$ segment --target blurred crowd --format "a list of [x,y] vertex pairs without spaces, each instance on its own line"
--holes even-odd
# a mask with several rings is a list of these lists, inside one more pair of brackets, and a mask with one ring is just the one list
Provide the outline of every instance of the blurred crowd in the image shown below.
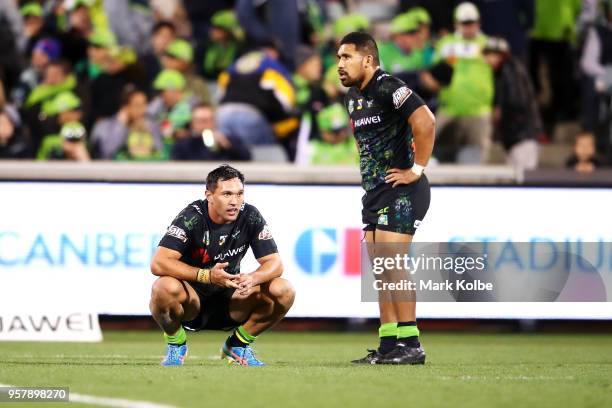
[[450,0],[215,0],[0,0],[0,159],[23,158],[42,160],[124,160],[147,161],[178,160],[233,160],[288,161],[300,164],[351,164],[359,161],[343,99],[347,91],[339,82],[336,66],[336,48],[345,33],[361,30],[372,33],[378,42],[382,68],[404,80],[424,98],[437,117],[435,162],[482,163],[505,162],[524,169],[537,169],[544,147],[553,141],[558,124],[577,123],[572,154],[560,161],[579,172],[589,172],[611,161],[612,93],[612,0],[475,0],[469,3]]

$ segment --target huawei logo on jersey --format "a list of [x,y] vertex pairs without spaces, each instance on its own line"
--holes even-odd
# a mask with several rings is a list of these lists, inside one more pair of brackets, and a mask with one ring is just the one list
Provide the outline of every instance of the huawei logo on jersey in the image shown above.
[[377,116],[373,116],[359,119],[354,122],[354,127],[359,127],[372,124],[380,123],[382,121],[381,120],[380,116],[376,115]]

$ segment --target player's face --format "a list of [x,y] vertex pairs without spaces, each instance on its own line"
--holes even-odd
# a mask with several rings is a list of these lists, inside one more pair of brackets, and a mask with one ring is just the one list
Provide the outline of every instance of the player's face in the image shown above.
[[339,49],[337,54],[338,60],[338,72],[342,85],[346,87],[358,86],[362,83],[365,76],[365,69],[367,62],[367,58],[372,58],[369,56],[364,56],[358,52],[354,44],[342,44]]
[[244,186],[238,178],[234,178],[229,180],[219,180],[216,188],[214,192],[206,191],[206,196],[210,206],[210,208],[215,215],[222,220],[222,223],[227,223],[235,221],[244,202]]

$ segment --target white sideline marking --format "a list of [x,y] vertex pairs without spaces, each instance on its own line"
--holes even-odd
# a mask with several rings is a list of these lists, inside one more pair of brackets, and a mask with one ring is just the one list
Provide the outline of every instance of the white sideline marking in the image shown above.
[[[128,408],[176,408],[175,406],[155,403],[151,402],[116,398],[100,397],[89,395],[74,393],[69,393],[69,402],[76,402],[109,407]],[[0,384],[0,387],[15,387],[12,385]]]

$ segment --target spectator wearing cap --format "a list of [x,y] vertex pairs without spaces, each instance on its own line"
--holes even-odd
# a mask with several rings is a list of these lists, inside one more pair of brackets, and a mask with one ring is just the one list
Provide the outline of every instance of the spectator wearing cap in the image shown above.
[[208,40],[205,47],[206,51],[204,55],[203,64],[203,73],[205,77],[210,80],[216,80],[221,72],[227,69],[234,61],[238,54],[244,34],[241,30],[235,14],[233,10],[222,10],[217,12],[211,17],[210,26],[208,33]]
[[299,125],[299,120],[296,115],[296,96],[290,73],[278,60],[278,53],[273,46],[263,46],[260,51],[253,51],[242,56],[226,71],[219,76],[219,89],[221,96],[221,103],[217,111],[217,120],[220,130],[225,134],[241,138],[246,145],[258,145],[273,144],[279,141],[286,147],[292,142]]
[[51,104],[47,105],[45,114],[56,118],[57,124],[60,130],[58,134],[49,134],[45,136],[37,153],[37,160],[47,160],[52,159],[82,161],[89,161],[90,159],[86,144],[86,131],[84,126],[80,122],[82,117],[81,104],[81,100],[73,92],[62,92],[56,96]]
[[437,58],[453,67],[452,77],[449,86],[440,86],[440,106],[437,113],[437,140],[434,154],[442,161],[454,161],[472,163],[487,163],[490,150],[492,134],[492,125],[491,116],[494,91],[493,71],[483,58],[482,51],[488,38],[480,31],[480,18],[478,10],[472,3],[465,2],[458,5],[455,11],[456,30],[454,34],[449,34],[439,40],[436,51]]
[[20,12],[23,18],[23,31],[18,41],[17,47],[20,53],[29,57],[33,47],[42,38],[43,26],[44,28],[43,10],[40,4],[36,2],[27,2],[20,8]]
[[495,72],[494,123],[494,128],[507,152],[507,163],[519,169],[532,170],[538,166],[538,144],[536,139],[543,130],[539,114],[537,103],[530,79],[524,64],[510,53],[509,46],[505,39],[498,37],[489,37],[483,51],[485,59]]
[[[111,117],[100,120],[95,125],[91,133],[91,148],[94,158],[109,160],[116,158],[120,152],[124,151],[123,158],[133,158],[152,157],[159,158],[164,146],[159,127],[147,115],[148,100],[146,93],[140,90],[133,85],[127,84],[121,92],[121,107],[117,113]],[[151,145],[151,154],[140,154],[137,146],[147,147]],[[129,139],[132,134],[137,135]]]
[[417,41],[417,44],[413,51],[414,58],[417,69],[422,69],[427,68],[433,65],[435,57],[435,48],[431,40],[431,17],[425,8],[421,7],[416,7],[409,10],[408,14],[413,15],[419,25]]
[[[161,59],[167,47],[176,37],[176,28],[172,22],[166,21],[158,21],[153,27],[150,36],[150,50],[139,58],[146,69],[146,84],[152,84],[161,70]],[[151,91],[151,89],[147,88],[147,92]]]
[[76,91],[77,85],[76,77],[72,74],[68,63],[62,60],[50,61],[44,71],[42,82],[32,90],[27,97],[22,109],[24,122],[28,127],[34,151],[38,151],[42,139],[46,134],[53,133],[57,133],[57,125],[54,118],[50,118],[47,112],[52,111],[51,106],[56,96],[65,91]]
[[225,135],[217,129],[215,118],[215,110],[211,105],[203,104],[199,104],[193,108],[191,116],[190,131],[189,137],[177,140],[172,147],[171,156],[172,160],[197,161],[228,161],[232,160],[247,161],[251,159],[250,151],[240,138]]
[[179,71],[166,69],[161,71],[155,80],[152,87],[160,93],[149,104],[147,111],[149,118],[158,126],[161,131],[166,151],[169,151],[171,146],[176,139],[187,136],[188,132],[188,128],[191,118],[191,108],[197,104],[197,100],[186,90],[186,81],[183,75]]
[[169,69],[178,71],[184,76],[186,83],[186,88],[190,90],[200,103],[209,103],[210,97],[207,85],[194,71],[192,63],[193,59],[193,49],[191,44],[187,41],[183,39],[176,39],[168,45],[162,57],[162,65],[164,69]]
[[384,41],[379,44],[379,55],[383,69],[394,74],[412,71],[419,69],[415,58],[419,43],[419,35],[420,25],[416,15],[408,12],[397,16],[392,20],[390,29],[391,35],[391,41]]
[[94,27],[92,19],[91,11],[94,1],[90,0],[67,0],[69,1],[59,2],[55,10],[57,21],[57,37],[61,44],[63,53],[62,56],[69,61],[72,66],[76,65],[87,58],[87,50],[89,43],[89,38],[94,31]]
[[113,116],[119,109],[121,105],[121,93],[127,83],[137,83],[143,86],[144,70],[137,63],[137,58],[134,52],[126,46],[117,45],[114,35],[106,29],[100,33],[96,31],[90,38],[90,44],[88,48],[89,62],[88,74],[89,80],[89,95],[92,102],[87,122],[90,127],[99,119]]
[[19,107],[23,105],[27,97],[34,88],[40,84],[43,78],[44,71],[50,62],[57,61],[61,53],[59,42],[51,38],[44,38],[37,41],[33,49],[31,54],[29,67],[22,72],[20,76],[19,82],[12,92],[11,97],[12,101]]
[[334,103],[321,110],[317,115],[316,119],[321,135],[321,139],[314,139],[309,142],[307,154],[309,164],[316,165],[355,165],[359,163],[359,156],[355,142],[351,137],[351,133],[349,127],[349,118],[342,104]]

